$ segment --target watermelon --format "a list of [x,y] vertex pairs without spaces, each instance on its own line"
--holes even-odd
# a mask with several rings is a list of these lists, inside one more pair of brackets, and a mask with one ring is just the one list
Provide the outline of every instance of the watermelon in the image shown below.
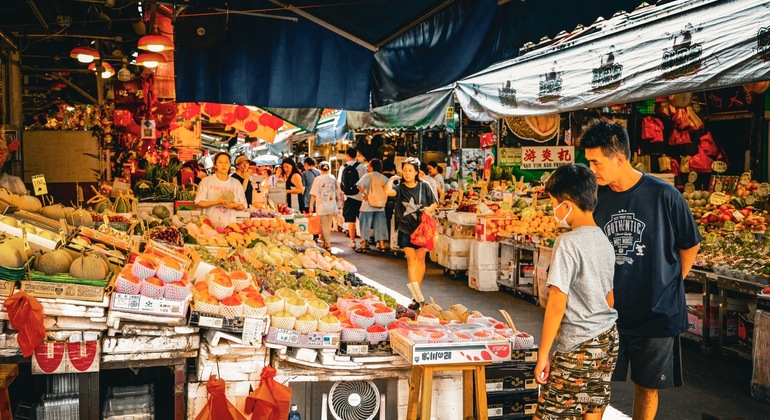
[[170,216],[170,212],[166,206],[160,205],[155,205],[152,210],[152,214],[157,217],[161,219],[165,219],[169,217]]
[[172,183],[165,181],[160,181],[155,189],[155,194],[162,196],[167,196],[174,197],[175,193],[175,187]]
[[139,181],[134,185],[133,190],[135,195],[140,198],[151,196],[153,192],[153,186],[152,181],[145,179]]

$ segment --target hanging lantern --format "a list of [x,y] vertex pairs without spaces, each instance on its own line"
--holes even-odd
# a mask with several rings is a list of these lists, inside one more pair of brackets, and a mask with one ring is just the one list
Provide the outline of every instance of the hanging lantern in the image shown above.
[[[106,62],[103,62],[102,65],[103,69],[101,73],[101,77],[104,79],[107,79],[111,77],[111,76],[115,74],[115,70],[113,66]],[[92,63],[88,66],[88,70],[95,71],[96,71],[97,68],[96,63]]]
[[71,57],[76,59],[82,63],[91,63],[96,59],[100,58],[100,54],[95,49],[88,47],[76,47],[71,50],[70,55]]
[[270,125],[269,123],[271,115],[267,113],[263,113],[259,118],[259,123],[260,125],[270,127]]
[[220,115],[222,111],[222,108],[220,104],[216,103],[207,103],[204,105],[203,112],[211,117],[215,117]]
[[234,114],[230,112],[228,112],[223,115],[222,121],[225,125],[229,126],[235,123],[237,120]]
[[154,68],[161,64],[165,64],[167,61],[165,57],[162,54],[151,52],[139,54],[136,58],[136,64],[141,65],[148,68]]
[[152,34],[141,37],[139,41],[137,47],[138,49],[157,53],[157,52],[174,50],[174,45],[171,39],[165,36],[158,34]]
[[283,120],[280,118],[271,115],[270,121],[269,121],[268,125],[269,127],[275,129],[273,130],[277,130],[283,126]]
[[255,132],[258,128],[259,127],[256,121],[250,120],[245,123],[244,128],[250,133]]
[[249,117],[250,111],[244,106],[240,105],[235,107],[234,112],[235,117],[239,120],[244,120]]

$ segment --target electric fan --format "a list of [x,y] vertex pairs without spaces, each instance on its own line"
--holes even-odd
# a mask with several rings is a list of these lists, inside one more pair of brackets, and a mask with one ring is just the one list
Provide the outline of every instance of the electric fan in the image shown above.
[[329,391],[328,396],[324,392],[323,397],[323,413],[322,420],[326,420],[326,411],[325,407],[328,399],[328,407],[334,420],[373,420],[379,413],[380,419],[384,418],[384,409],[380,413],[381,401],[381,396],[375,384],[371,381],[345,381],[335,383]]

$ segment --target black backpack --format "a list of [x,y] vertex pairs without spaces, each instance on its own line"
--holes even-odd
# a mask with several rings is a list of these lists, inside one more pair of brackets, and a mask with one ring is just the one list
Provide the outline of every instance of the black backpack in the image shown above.
[[343,193],[349,196],[360,194],[356,183],[360,180],[360,176],[357,169],[359,162],[355,162],[355,164],[351,165],[345,165],[342,176],[341,189]]

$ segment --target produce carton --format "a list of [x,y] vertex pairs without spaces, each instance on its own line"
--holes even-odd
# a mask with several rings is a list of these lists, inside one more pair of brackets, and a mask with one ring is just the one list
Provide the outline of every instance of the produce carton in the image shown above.
[[486,392],[491,392],[507,390],[536,389],[538,386],[535,380],[534,373],[535,363],[524,363],[517,361],[507,361],[507,362],[491,364],[485,367],[486,375]]
[[101,355],[101,348],[99,339],[90,341],[72,342],[63,342],[47,341],[42,343],[36,347],[31,358],[31,370],[32,374],[49,374],[94,372],[99,371],[99,367]]
[[105,293],[112,287],[112,283],[106,281],[101,285],[94,285],[75,283],[70,283],[40,280],[35,280],[33,272],[33,279],[20,281],[21,289],[30,295],[36,297],[57,299],[55,298],[100,302],[104,300]]
[[494,363],[510,360],[511,356],[511,342],[506,339],[483,341],[435,343],[415,343],[395,329],[391,330],[391,346],[394,352],[402,356],[413,365],[462,364],[472,362],[487,362]]
[[118,311],[178,318],[186,316],[189,305],[189,301],[179,301],[162,298],[151,298],[146,296],[114,292],[111,297],[110,304],[110,308]]
[[289,347],[305,348],[324,349],[337,349],[340,344],[340,333],[330,333],[312,332],[305,334],[299,333],[298,331],[278,328],[270,328],[264,342],[271,344],[282,345]]
[[532,416],[537,408],[538,392],[537,388],[532,390],[526,390],[495,392],[487,393],[487,404],[486,411],[489,419],[500,419],[517,418],[524,415]]

